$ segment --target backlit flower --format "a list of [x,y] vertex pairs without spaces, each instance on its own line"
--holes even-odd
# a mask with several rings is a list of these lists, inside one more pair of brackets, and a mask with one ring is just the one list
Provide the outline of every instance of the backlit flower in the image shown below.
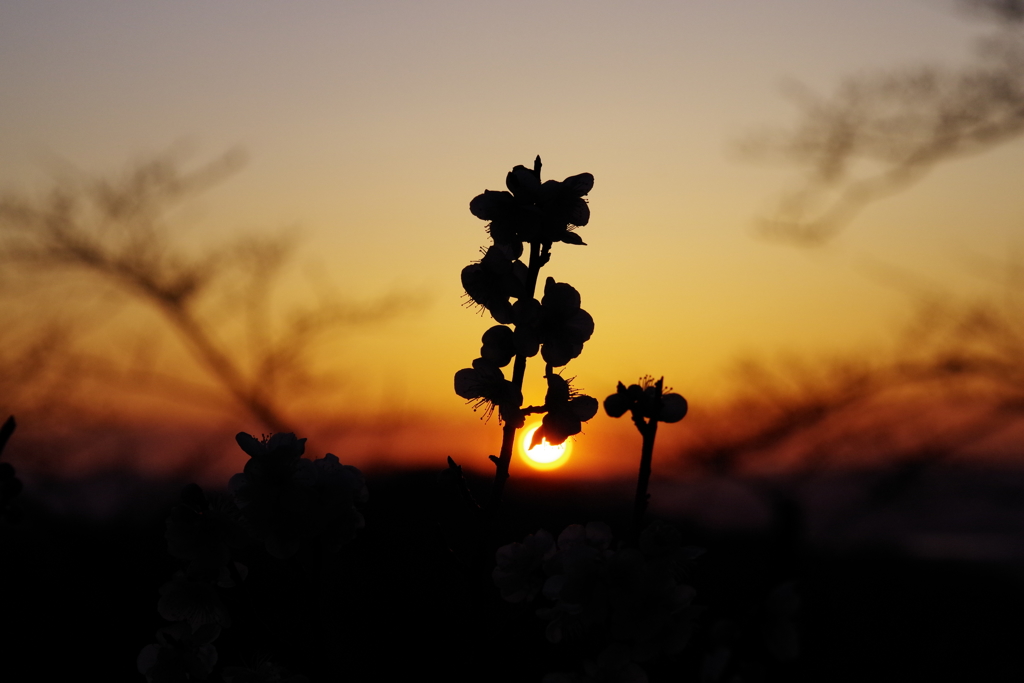
[[215,498],[209,502],[198,485],[191,484],[182,492],[182,503],[173,508],[166,522],[166,537],[169,553],[176,558],[190,561],[186,574],[190,579],[213,581],[219,578],[229,559],[229,549],[242,547],[251,540],[241,521],[240,512],[232,501],[222,498]]
[[545,283],[539,332],[542,345],[541,354],[546,362],[556,367],[563,366],[582,352],[584,343],[590,339],[594,330],[594,322],[592,316],[580,307],[581,298],[577,290],[567,283],[558,283],[549,277]]
[[515,245],[523,242],[542,243],[562,242],[580,245],[585,244],[573,230],[588,224],[590,213],[585,197],[593,187],[594,177],[588,173],[572,176],[560,182],[551,180],[541,183],[539,156],[535,168],[531,169],[521,165],[515,167],[506,177],[507,191],[487,191],[471,200],[470,211],[480,219],[489,221],[488,229],[495,244]]
[[496,566],[492,573],[492,579],[500,591],[502,598],[510,602],[519,602],[531,600],[539,593],[545,579],[542,569],[544,563],[554,555],[556,548],[552,536],[546,531],[542,529],[535,534],[529,535],[520,543],[513,543],[500,547],[496,553]]
[[158,603],[158,611],[163,618],[169,621],[180,621],[187,622],[195,629],[206,624],[213,624],[223,627],[230,626],[231,621],[224,604],[217,594],[213,585],[208,582],[188,580],[184,575],[180,574],[162,586]]
[[681,395],[673,393],[664,393],[662,378],[656,381],[648,375],[640,380],[640,384],[634,384],[627,387],[619,381],[616,392],[605,399],[604,406],[607,414],[611,417],[620,417],[628,411],[632,412],[634,419],[645,418],[668,423],[678,422],[687,414],[688,404]]
[[499,367],[503,367],[509,364],[516,353],[515,337],[512,329],[503,325],[497,325],[488,329],[482,336],[482,346],[480,352],[481,357],[494,363]]
[[[473,367],[459,370],[455,375],[454,386],[456,394],[471,402],[475,401],[474,410],[485,406],[485,417],[489,417],[495,407],[518,408],[522,403],[522,394],[517,390],[512,382],[505,379],[500,367],[493,361],[481,357],[473,361]],[[506,418],[499,412],[499,417]]]
[[473,302],[487,309],[498,323],[507,324],[512,322],[512,306],[509,298],[519,298],[525,295],[527,281],[529,274],[527,266],[509,254],[509,250],[499,245],[494,245],[485,252],[483,259],[464,268],[461,274],[461,282],[467,294]]
[[539,349],[545,362],[555,367],[561,367],[580,355],[585,342],[591,338],[594,330],[594,321],[588,312],[581,308],[581,298],[579,292],[569,284],[556,282],[550,277],[546,279],[543,299],[539,303],[534,299],[522,299],[513,306],[513,321],[516,325],[515,340],[517,351],[528,357],[535,355]]
[[275,434],[262,441],[244,433],[239,433],[235,438],[242,449],[251,456],[242,473],[234,475],[229,482],[229,487],[245,521],[256,537],[263,541],[268,552],[275,557],[288,557],[297,551],[304,537],[310,536],[309,522],[314,511],[315,499],[308,493],[316,478],[311,461],[301,457],[306,439],[297,439],[294,434]]
[[157,633],[158,642],[144,647],[137,657],[137,670],[146,677],[147,683],[174,683],[195,680],[205,680],[210,674],[218,659],[216,648],[211,644],[220,634],[220,627],[213,624],[207,624],[194,629],[187,622],[179,622],[160,629]]
[[552,445],[562,444],[567,438],[579,433],[582,429],[582,423],[592,418],[598,410],[598,401],[590,396],[577,393],[564,378],[553,373],[547,376],[548,388],[544,406],[546,410],[541,426],[534,432],[531,443],[531,448],[545,440]]
[[362,472],[354,466],[341,464],[337,456],[329,453],[325,457],[313,461],[313,470],[316,476],[314,487],[317,503],[314,514],[314,531],[320,535],[323,547],[329,551],[337,551],[365,526],[364,517],[355,505],[368,501],[368,492]]
[[337,550],[364,526],[364,519],[356,505],[366,501],[368,496],[363,476],[356,467],[342,465],[334,454],[312,461],[301,457],[306,439],[296,439],[293,434],[276,435],[260,441],[244,433],[236,437],[243,449],[252,456],[242,473],[232,477],[229,485],[244,519],[256,537],[263,541],[266,549],[273,556],[283,558],[291,556],[306,542],[317,541],[325,549],[332,552]]

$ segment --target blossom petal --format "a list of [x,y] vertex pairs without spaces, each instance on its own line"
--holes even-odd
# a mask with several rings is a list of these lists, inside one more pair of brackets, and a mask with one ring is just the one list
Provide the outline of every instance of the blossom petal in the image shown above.
[[545,398],[545,405],[551,410],[557,405],[562,405],[568,402],[571,394],[569,384],[564,378],[559,375],[551,373],[547,378],[548,387]]
[[243,432],[239,432],[236,436],[236,442],[243,451],[251,457],[259,457],[265,455],[267,451],[266,446],[253,436]]
[[657,416],[658,421],[669,423],[674,423],[683,419],[688,411],[688,404],[684,397],[678,394],[672,393],[661,396],[661,408]]
[[525,357],[530,358],[535,357],[540,350],[540,343],[539,338],[534,328],[528,327],[517,327],[514,333],[517,353]]
[[544,295],[541,301],[542,305],[549,310],[570,312],[579,309],[581,305],[581,297],[578,291],[573,287],[567,283],[560,283],[555,281],[552,277],[548,277],[545,282]]
[[304,452],[304,446],[307,438],[297,439],[294,433],[279,433],[272,434],[267,443],[267,449],[272,452],[274,451],[283,450],[288,457],[299,458]]
[[566,192],[570,192],[577,197],[581,197],[589,193],[592,189],[594,185],[594,176],[589,173],[583,173],[577,175],[571,176],[565,179],[562,183]]
[[550,445],[560,445],[570,436],[580,433],[582,426],[581,422],[570,412],[549,412],[544,416],[541,427],[534,432],[531,448],[546,439]]
[[596,415],[599,406],[598,402],[595,398],[585,395],[581,395],[569,401],[569,406],[574,416],[582,422],[588,421]]
[[565,214],[566,223],[579,227],[583,227],[587,225],[590,219],[590,211],[588,203],[582,199],[577,199],[567,207]]
[[581,343],[587,341],[592,337],[595,327],[593,317],[586,311],[581,309],[574,314],[565,324],[563,328],[563,335],[568,339]]
[[517,243],[518,245],[518,254],[514,257],[517,258],[522,254],[522,242],[518,232],[518,224],[514,221],[504,218],[493,220],[487,227],[488,232],[496,245],[503,248],[508,251],[515,251]]
[[586,540],[586,530],[584,526],[580,524],[571,524],[564,529],[559,535],[557,541],[558,549],[563,550],[578,545],[584,544]]
[[606,550],[611,544],[613,537],[612,529],[609,525],[603,522],[588,522],[585,527],[587,543],[602,550]]
[[573,344],[560,340],[551,342],[544,343],[541,349],[542,358],[548,363],[555,367],[562,367],[581,354],[583,347],[583,343]]
[[560,241],[564,243],[569,244],[581,246],[586,246],[586,244],[579,235],[573,232],[566,231],[562,236]]
[[493,319],[497,322],[504,325],[511,324],[513,320],[512,304],[506,300],[488,309]]
[[541,184],[536,172],[521,165],[517,165],[507,174],[506,181],[506,185],[513,195],[520,199],[534,200],[539,196],[541,188]]
[[454,380],[454,388],[456,394],[465,399],[469,400],[481,397],[482,385],[478,372],[474,369],[470,368],[460,369],[455,375]]
[[481,357],[492,361],[499,367],[506,366],[516,354],[515,336],[512,329],[504,325],[497,325],[488,329],[482,336],[482,345],[480,353]]
[[496,220],[508,214],[514,207],[514,199],[510,192],[486,190],[481,194],[475,197],[470,203],[470,210],[473,215],[483,220]]
[[607,415],[614,418],[620,417],[628,411],[632,407],[634,400],[625,390],[622,384],[618,383],[622,390],[607,397],[604,402],[604,408]]

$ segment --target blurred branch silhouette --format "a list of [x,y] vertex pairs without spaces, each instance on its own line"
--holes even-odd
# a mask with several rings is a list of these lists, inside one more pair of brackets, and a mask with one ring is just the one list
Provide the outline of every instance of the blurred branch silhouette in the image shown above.
[[776,368],[753,362],[740,367],[741,392],[695,439],[682,456],[690,467],[731,475],[772,463],[785,465],[799,476],[808,476],[828,466],[856,466],[868,458],[923,464],[962,454],[1024,422],[1024,329],[1019,286],[1002,302],[990,299],[959,303],[940,298],[922,307],[917,322],[907,331],[905,344],[889,358],[868,360],[864,356],[814,367],[806,365]]
[[789,92],[802,111],[801,121],[792,129],[748,140],[744,150],[753,155],[784,160],[805,169],[800,188],[783,196],[772,216],[760,221],[764,235],[805,245],[821,244],[835,235],[869,203],[908,188],[939,164],[966,155],[982,152],[1024,134],[1024,13],[1019,2],[1011,0],[960,0],[960,5],[995,23],[995,31],[979,43],[977,63],[956,70],[931,66],[848,79],[831,97],[822,97],[796,85]]
[[859,354],[837,362],[789,364],[748,363],[741,368],[739,395],[692,425],[689,442],[679,452],[677,464],[682,471],[740,479],[770,509],[772,533],[782,556],[798,563],[807,541],[806,496],[827,472],[869,471],[856,505],[847,506],[828,522],[829,533],[841,531],[872,512],[911,495],[938,466],[981,461],[982,467],[1010,456],[1020,458],[1019,444],[1024,428],[1024,330],[1020,297],[1024,289],[1018,289],[1002,304],[990,299],[961,303],[942,300],[922,308],[918,323],[909,330],[902,348],[885,358]]
[[[241,153],[232,152],[187,172],[167,154],[137,165],[121,178],[60,183],[46,198],[6,197],[0,201],[0,257],[8,264],[42,272],[78,272],[113,286],[160,314],[186,344],[190,353],[237,405],[274,432],[294,431],[279,391],[282,380],[313,381],[306,364],[312,344],[340,327],[388,319],[412,306],[411,296],[393,295],[359,305],[326,298],[316,306],[286,312],[283,324],[273,325],[270,298],[293,246],[288,236],[252,236],[199,253],[190,252],[175,240],[167,222],[167,214],[174,205],[235,173],[243,162]],[[22,354],[58,356],[56,348],[69,333],[53,330],[25,346]],[[170,374],[151,373],[145,378],[189,395],[196,388]],[[245,350],[227,341],[223,328],[239,316],[243,317]],[[115,380],[118,374],[105,366],[102,358],[85,358],[91,372]],[[42,364],[25,357],[14,364],[28,372],[38,372]],[[218,296],[221,304],[215,313],[204,312]]]
[[[886,360],[849,359],[817,370],[802,366],[771,370],[765,365],[747,364],[740,379],[747,392],[722,411],[723,423],[709,427],[703,440],[687,452],[692,465],[721,472],[737,472],[773,453],[787,451],[798,471],[809,474],[836,457],[870,451],[912,460],[933,460],[968,448],[1020,421],[1024,407],[1024,330],[1020,322],[1022,281],[1012,275],[1003,285],[1008,295],[1000,304],[995,298],[959,303],[947,295],[924,295],[919,318],[903,349]],[[777,156],[805,169],[803,188],[783,198],[775,215],[761,224],[767,235],[807,246],[825,243],[870,202],[907,188],[940,163],[985,150],[1024,134],[1024,4],[1018,0],[955,0],[960,8],[990,22],[994,30],[979,43],[977,63],[955,70],[928,67],[847,80],[831,98],[820,98],[802,89],[793,92],[804,111],[802,120],[793,130],[751,141],[750,152]]]

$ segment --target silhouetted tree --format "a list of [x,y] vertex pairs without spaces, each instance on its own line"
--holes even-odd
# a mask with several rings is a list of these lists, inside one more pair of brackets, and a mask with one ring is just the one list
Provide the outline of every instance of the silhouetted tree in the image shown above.
[[800,122],[793,129],[750,139],[746,149],[755,155],[780,158],[802,168],[804,177],[798,189],[782,197],[774,214],[760,222],[764,235],[808,245],[819,244],[837,234],[866,204],[905,189],[943,162],[990,149],[1024,133],[1024,20],[1020,3],[1012,0],[961,0],[962,5],[994,23],[994,30],[979,43],[975,63],[956,69],[929,66],[851,78],[842,83],[832,95],[823,97],[798,86],[790,91],[803,113]]
[[[309,382],[308,355],[314,343],[343,326],[362,324],[389,318],[410,307],[411,297],[396,295],[359,305],[330,299],[314,306],[291,311],[274,320],[269,302],[294,243],[286,234],[275,237],[247,235],[240,240],[201,252],[187,249],[176,238],[167,217],[171,208],[236,171],[243,161],[239,153],[230,153],[187,172],[169,155],[139,163],[121,178],[61,183],[44,199],[9,196],[0,201],[0,258],[10,266],[51,273],[82,273],[128,294],[160,314],[214,380],[231,396],[235,403],[273,431],[289,431],[292,419],[285,409],[280,385],[283,378]],[[58,347],[67,343],[68,329],[54,329],[23,347],[22,354],[67,360]],[[224,328],[240,314],[245,317],[243,347],[228,340]],[[11,358],[11,365],[38,373],[43,364]],[[172,388],[181,380],[156,374],[155,379]],[[73,381],[75,368],[62,366],[63,382]],[[220,310],[212,314],[203,309],[219,296]],[[89,371],[101,374],[104,364],[92,358]]]

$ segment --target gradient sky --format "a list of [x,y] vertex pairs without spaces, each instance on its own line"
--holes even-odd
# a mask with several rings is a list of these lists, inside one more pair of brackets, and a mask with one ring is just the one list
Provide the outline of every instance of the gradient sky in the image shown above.
[[896,268],[925,287],[963,296],[991,287],[976,266],[1018,247],[1024,206],[1014,201],[1024,150],[1020,142],[940,168],[911,190],[867,208],[833,243],[815,251],[769,243],[755,235],[754,221],[796,177],[790,168],[753,163],[737,154],[737,141],[765,127],[793,123],[797,111],[782,94],[782,84],[794,80],[826,93],[845,76],[892,67],[965,62],[984,26],[966,19],[941,0],[706,0],[659,2],[357,2],[0,0],[0,187],[28,191],[46,188],[55,168],[70,166],[91,173],[114,173],[131,160],[178,147],[197,163],[236,147],[250,159],[244,170],[200,198],[182,215],[183,235],[200,246],[251,230],[294,231],[301,244],[286,297],[301,301],[316,279],[359,301],[399,291],[421,291],[428,298],[423,310],[375,329],[348,334],[326,362],[346,373],[348,402],[358,396],[360,405],[437,413],[496,437],[497,426],[481,427],[451,389],[452,374],[472,361],[489,321],[462,307],[459,273],[487,242],[483,224],[468,212],[468,201],[484,189],[502,189],[507,170],[541,153],[547,179],[588,171],[596,176],[590,225],[580,231],[589,247],[558,246],[544,274],[575,285],[596,321],[595,337],[565,372],[598,397],[645,373],[662,375],[696,407],[723,394],[728,370],[740,357],[815,356],[886,346],[912,314],[914,300],[878,276],[879,269]]

